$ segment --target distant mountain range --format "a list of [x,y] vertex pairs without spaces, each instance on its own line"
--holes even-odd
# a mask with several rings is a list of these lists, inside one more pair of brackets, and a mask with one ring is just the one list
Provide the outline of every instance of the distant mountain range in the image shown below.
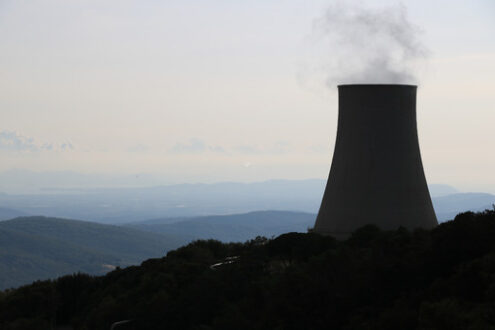
[[315,214],[299,212],[281,211],[259,211],[244,214],[240,214],[213,216],[207,216],[188,218],[170,218],[157,219],[127,224],[125,226],[132,228],[155,233],[161,233],[176,236],[190,241],[196,239],[209,239],[211,238],[226,242],[242,242],[260,236],[270,237],[289,232],[306,232],[308,228],[313,226],[315,219]]
[[289,180],[277,180],[255,183],[248,183],[184,184],[144,188],[125,188],[70,190],[60,190],[42,194],[0,194],[0,206],[21,211],[28,214],[80,219],[110,224],[131,222],[154,218],[171,217],[188,217],[218,214],[226,214],[243,213],[260,210],[285,210],[315,213],[319,207],[325,184],[323,180],[316,179],[295,181]]
[[[281,210],[317,213],[325,187],[326,181],[319,179],[309,180],[275,180],[253,183],[180,184],[176,185],[141,188],[83,189],[71,190],[51,190],[41,194],[0,194],[0,207],[9,209],[23,215],[42,215],[52,217],[72,218],[111,224],[126,223],[155,218],[170,218],[236,214],[264,210]],[[488,207],[495,202],[495,196],[490,194],[471,194],[461,193],[451,186],[434,184],[429,186],[438,217],[443,220],[453,216],[457,212],[470,209],[477,210]],[[2,215],[0,210],[0,220],[10,218]],[[463,208],[459,209],[460,204]]]
[[[136,264],[148,258],[163,256],[168,250],[176,248],[196,239],[215,239],[227,242],[233,241],[242,242],[258,236],[272,237],[288,232],[306,232],[308,228],[313,226],[323,193],[325,180],[276,180],[246,184],[241,183],[189,184],[144,188],[126,188],[55,191],[42,194],[20,195],[0,194],[0,232],[0,289],[21,285],[37,279],[53,278],[61,275],[80,271],[92,274],[102,274],[114,267]],[[447,185],[429,185],[439,222],[451,219],[458,213],[469,210],[476,211],[491,208],[495,201],[495,195],[484,193],[462,193]],[[65,219],[85,219],[93,222],[70,220]],[[99,224],[94,222],[115,224],[120,226]],[[42,215],[46,217],[27,215]]]
[[486,193],[458,193],[432,198],[437,217],[439,221],[444,221],[453,219],[458,213],[466,211],[482,211],[486,209],[492,209],[495,202],[495,195]]
[[[156,233],[165,233],[186,239],[205,239],[212,238],[226,242],[235,241],[244,241],[257,236],[263,236],[267,237],[276,236],[288,232],[306,232],[308,228],[312,227],[316,218],[316,213],[285,211],[257,211],[243,214],[221,215],[193,217],[166,217],[124,224],[128,227]],[[495,199],[494,195],[482,193],[458,193],[444,196],[433,198],[438,220],[442,222],[453,219],[459,213],[467,211],[482,211],[486,209],[492,209]]]
[[138,264],[145,259],[163,256],[167,251],[183,245],[185,241],[166,234],[156,234],[133,229],[74,220],[40,217],[26,217],[0,222],[0,290],[28,283],[38,279],[54,278],[61,275],[77,272],[83,272],[91,274],[102,274],[118,266],[122,267],[134,264]]

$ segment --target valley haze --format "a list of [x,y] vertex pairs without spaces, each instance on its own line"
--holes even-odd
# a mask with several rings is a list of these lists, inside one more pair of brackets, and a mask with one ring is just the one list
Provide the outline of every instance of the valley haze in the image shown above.
[[[108,224],[120,224],[159,218],[169,218],[235,214],[266,210],[275,210],[296,211],[316,214],[320,205],[326,181],[322,179],[309,179],[305,180],[274,180],[250,183],[228,182],[205,184],[181,184],[145,187],[118,187],[112,188],[63,186],[59,188],[41,189],[27,193],[0,193],[0,219],[8,219],[14,216],[37,215],[85,220]],[[451,219],[458,213],[469,210],[477,211],[490,208],[495,201],[494,194],[475,192],[463,192],[449,185],[431,184],[429,188],[439,221]]]

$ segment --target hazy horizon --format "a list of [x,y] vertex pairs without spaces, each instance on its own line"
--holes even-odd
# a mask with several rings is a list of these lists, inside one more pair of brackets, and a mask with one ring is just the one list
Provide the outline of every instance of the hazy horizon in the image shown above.
[[[0,171],[0,193],[15,194],[60,193],[66,192],[87,191],[103,189],[122,189],[162,187],[166,186],[199,184],[200,185],[210,185],[234,183],[247,184],[254,184],[274,181],[289,182],[321,181],[326,183],[328,177],[312,177],[293,179],[278,177],[256,180],[209,180],[199,177],[192,177],[184,181],[178,180],[172,176],[168,176],[158,173],[137,173],[125,174],[103,173],[92,172],[88,173],[69,171],[34,171],[22,169],[12,169],[14,170]],[[429,186],[446,186],[454,189],[460,192],[475,192],[495,194],[495,185],[484,184],[478,185],[457,185],[441,182],[428,182]]]

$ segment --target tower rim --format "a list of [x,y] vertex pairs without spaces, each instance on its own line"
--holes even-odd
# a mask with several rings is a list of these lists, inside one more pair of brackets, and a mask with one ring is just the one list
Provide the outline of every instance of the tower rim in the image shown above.
[[357,83],[355,84],[341,84],[337,85],[338,88],[357,87],[403,87],[412,88],[416,88],[419,86],[412,84],[393,84],[387,83],[389,84],[375,83],[371,83],[367,84],[361,83]]

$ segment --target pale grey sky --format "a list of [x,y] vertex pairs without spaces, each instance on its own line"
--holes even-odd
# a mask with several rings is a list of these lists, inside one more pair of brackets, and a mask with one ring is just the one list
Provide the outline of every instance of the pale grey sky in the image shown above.
[[[328,88],[313,72],[335,56],[337,50],[320,45],[314,37],[315,24],[336,1],[244,1],[82,1],[44,0],[34,1],[0,0],[0,171],[15,169],[123,174],[152,173],[174,177],[174,182],[255,181],[276,178],[298,179],[328,176],[336,131],[337,101],[334,88]],[[421,30],[418,37],[428,50],[427,60],[421,61],[418,73],[418,126],[424,166],[429,183],[449,183],[464,189],[495,191],[495,50],[495,2],[490,0],[460,1],[434,1],[402,1],[410,22]],[[358,5],[373,9],[399,5],[398,1],[360,1]]]

